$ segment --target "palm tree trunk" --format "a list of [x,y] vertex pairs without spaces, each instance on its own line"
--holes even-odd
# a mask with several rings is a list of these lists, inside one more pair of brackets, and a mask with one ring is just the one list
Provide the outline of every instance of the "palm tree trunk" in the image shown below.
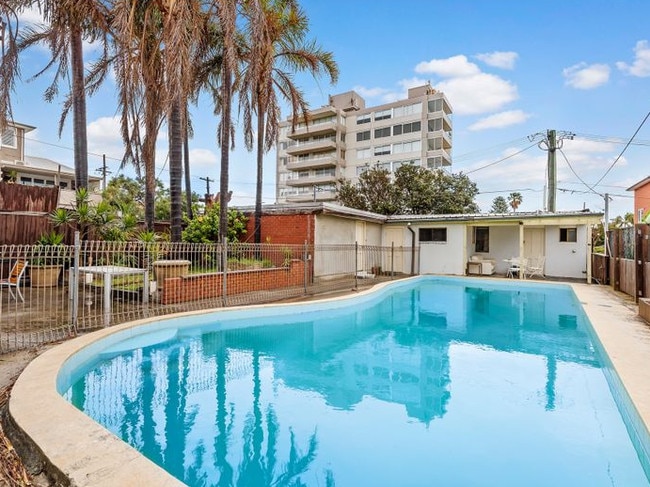
[[145,176],[145,222],[147,231],[154,231],[155,203],[155,189],[156,185],[155,168],[155,149],[158,120],[156,101],[156,94],[153,86],[147,85],[145,88],[145,134],[143,144],[142,154],[144,162]]
[[255,212],[254,218],[255,224],[254,242],[257,244],[261,243],[261,237],[262,233],[261,229],[262,211],[262,199],[263,177],[263,157],[264,153],[265,121],[264,112],[262,107],[258,107],[257,114],[257,126],[258,130],[257,145],[257,172],[256,189]]
[[192,195],[190,171],[189,146],[188,116],[187,105],[185,106],[185,123],[183,126],[183,151],[184,173],[185,184],[186,202],[186,213],[189,220],[193,219],[192,200]]
[[182,224],[182,144],[183,134],[181,118],[181,106],[177,97],[172,103],[169,119],[169,160],[170,182],[171,216],[171,242],[181,242]]
[[71,36],[71,55],[73,115],[75,180],[76,188],[88,188],[88,165],[87,142],[86,113],[86,105],[84,83],[84,69],[82,45],[82,33],[80,28],[76,26],[72,29]]
[[221,134],[221,156],[220,179],[220,202],[219,241],[224,244],[227,240],[228,218],[229,157],[231,122],[232,77],[230,64],[229,60],[224,59],[224,63],[222,67],[223,78],[221,91],[223,104],[222,111]]

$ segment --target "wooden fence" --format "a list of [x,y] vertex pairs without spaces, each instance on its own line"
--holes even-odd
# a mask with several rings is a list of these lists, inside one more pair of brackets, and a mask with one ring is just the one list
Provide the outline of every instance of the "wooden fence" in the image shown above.
[[650,265],[649,254],[650,224],[639,224],[634,227],[615,229],[608,232],[609,251],[608,255],[598,254],[592,254],[592,269],[594,278],[602,284],[610,284],[615,290],[623,292],[638,299],[648,297],[650,293]]

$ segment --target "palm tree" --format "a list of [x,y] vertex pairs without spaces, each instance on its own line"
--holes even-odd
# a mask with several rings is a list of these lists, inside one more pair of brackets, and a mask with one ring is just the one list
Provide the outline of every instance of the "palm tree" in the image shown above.
[[[84,39],[90,42],[100,40],[106,45],[108,30],[107,25],[108,11],[103,1],[51,0],[18,0],[13,3],[16,10],[27,8],[38,8],[42,15],[45,24],[37,27],[28,27],[17,37],[10,37],[7,53],[3,58],[1,70],[3,80],[0,96],[0,118],[4,119],[10,112],[8,100],[16,78],[19,74],[18,63],[19,54],[26,49],[37,44],[45,44],[50,52],[50,59],[44,68],[34,75],[32,79],[39,77],[56,65],[55,73],[51,83],[45,92],[45,99],[51,103],[59,93],[59,85],[63,80],[70,79],[71,91],[64,106],[59,125],[60,136],[69,110],[72,109],[73,117],[75,179],[76,188],[86,188],[88,184],[88,169],[86,119],[86,93],[84,85],[84,63],[82,45]],[[0,16],[6,17],[12,7],[2,4]]]
[[509,194],[508,199],[508,203],[511,207],[513,210],[513,212],[516,212],[521,203],[522,203],[523,199],[522,195],[518,192],[513,192]]
[[263,157],[272,147],[276,139],[280,117],[278,94],[290,104],[294,123],[300,111],[306,119],[307,113],[307,106],[302,93],[293,83],[293,75],[298,72],[307,72],[316,77],[325,74],[329,76],[331,82],[335,83],[338,77],[338,69],[331,52],[323,50],[313,42],[307,42],[305,38],[308,30],[308,18],[295,0],[258,0],[247,4],[248,23],[250,43],[246,52],[248,64],[243,74],[241,91],[250,96],[250,103],[246,95],[240,98],[243,103],[245,139],[248,148],[252,150],[253,128],[249,108],[254,112],[256,119],[257,141],[257,168],[255,214],[255,243],[261,243],[261,226],[263,171]]

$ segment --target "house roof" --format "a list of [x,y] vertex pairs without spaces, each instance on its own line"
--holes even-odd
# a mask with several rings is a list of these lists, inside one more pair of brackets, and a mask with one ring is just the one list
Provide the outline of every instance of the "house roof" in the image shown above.
[[648,184],[650,184],[650,176],[647,177],[631,186],[632,187],[627,188],[627,191],[634,191]]
[[8,120],[7,125],[12,126],[16,128],[20,128],[24,130],[26,134],[27,133],[30,132],[36,129],[36,127],[34,126],[16,122],[9,121]]
[[[25,155],[23,160],[26,164],[21,166],[16,164],[2,164],[3,167],[20,168],[21,171],[27,172],[31,172],[39,174],[60,174],[74,178],[75,174],[74,168],[47,158]],[[96,181],[102,180],[100,177],[89,175],[89,180]]]
[[[328,202],[313,202],[298,204],[283,204],[263,205],[263,214],[311,214],[315,213],[332,214],[343,217],[356,218],[379,223],[453,222],[462,223],[482,222],[487,223],[496,223],[495,222],[516,224],[520,221],[527,220],[533,220],[550,224],[550,220],[590,220],[596,222],[603,218],[603,213],[586,210],[551,212],[536,211],[532,212],[516,212],[497,214],[440,214],[418,215],[394,215],[388,216],[351,208]],[[239,210],[247,213],[255,211],[253,206],[238,207]]]

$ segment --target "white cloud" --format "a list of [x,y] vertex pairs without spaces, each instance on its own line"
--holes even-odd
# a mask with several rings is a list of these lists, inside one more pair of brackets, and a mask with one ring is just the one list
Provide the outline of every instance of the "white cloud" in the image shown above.
[[191,164],[191,173],[200,174],[217,174],[219,170],[219,160],[215,152],[211,150],[202,148],[195,148],[190,150],[190,155],[189,159]]
[[647,40],[642,40],[637,42],[634,49],[635,55],[635,61],[630,65],[624,62],[617,62],[616,65],[618,69],[629,75],[640,77],[646,77],[650,76],[650,47]]
[[501,128],[522,123],[529,119],[531,115],[521,110],[512,110],[510,111],[506,111],[491,115],[476,122],[467,128],[471,131],[477,131],[496,128]]
[[588,65],[583,62],[564,69],[562,74],[565,78],[565,84],[574,88],[578,89],[589,90],[601,86],[609,81],[610,67],[605,64],[596,64]]
[[112,117],[101,117],[89,123],[87,127],[88,151],[99,154],[105,154],[112,158],[121,159],[124,153],[124,149],[120,129],[120,118],[116,116]]
[[18,19],[21,24],[40,24],[44,22],[43,16],[41,14],[38,8],[34,6],[22,9],[18,13]]
[[518,57],[518,53],[511,51],[493,51],[495,52],[478,54],[474,57],[490,66],[510,70],[514,69],[515,63]]
[[420,74],[426,74],[430,73],[445,78],[452,78],[472,76],[479,74],[480,70],[476,64],[469,62],[465,55],[457,55],[444,59],[433,59],[429,61],[421,62],[415,66],[415,71]]
[[353,90],[363,97],[366,98],[374,98],[382,96],[390,92],[390,90],[384,88],[376,87],[372,88],[368,88],[363,86],[358,85],[353,87]]
[[484,73],[480,73],[473,76],[454,78],[441,82],[434,86],[438,90],[444,93],[450,101],[455,114],[464,115],[485,113],[497,110],[518,98],[518,94],[516,85],[495,75]]

